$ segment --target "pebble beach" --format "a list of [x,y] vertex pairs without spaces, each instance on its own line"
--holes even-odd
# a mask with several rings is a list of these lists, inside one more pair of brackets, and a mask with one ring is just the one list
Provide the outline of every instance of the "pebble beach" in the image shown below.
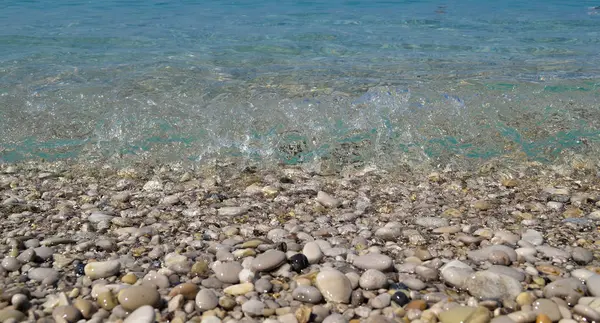
[[178,165],[138,165],[125,167],[71,162],[28,162],[0,165],[0,322],[266,322],[275,323],[338,322],[499,323],[600,322],[600,180],[594,163],[581,158],[561,166],[526,161],[513,166],[491,162],[471,171],[402,169],[391,171],[368,166],[324,174],[292,165],[268,168],[240,167],[222,162],[192,169]]

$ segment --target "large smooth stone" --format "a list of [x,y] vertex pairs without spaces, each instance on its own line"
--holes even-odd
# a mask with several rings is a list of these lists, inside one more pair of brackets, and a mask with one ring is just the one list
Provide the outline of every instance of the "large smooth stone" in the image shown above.
[[344,274],[337,270],[333,269],[327,269],[329,270],[324,270],[319,273],[316,278],[316,285],[319,290],[325,299],[328,301],[336,303],[349,303],[352,291],[351,282]]
[[600,276],[599,274],[595,274],[587,278],[586,283],[588,289],[591,295],[598,297],[600,297]]
[[105,278],[116,275],[120,270],[121,265],[119,261],[115,260],[110,260],[112,261],[94,262],[88,263],[84,268],[84,272],[90,279],[94,279]]
[[239,275],[243,268],[241,264],[237,262],[225,262],[215,265],[213,269],[218,280],[224,283],[231,284],[236,284],[240,282]]
[[145,285],[140,285],[138,286],[134,286],[121,290],[118,295],[118,300],[122,307],[128,311],[133,311],[145,305],[156,307],[160,304],[160,295],[157,290],[153,286]]

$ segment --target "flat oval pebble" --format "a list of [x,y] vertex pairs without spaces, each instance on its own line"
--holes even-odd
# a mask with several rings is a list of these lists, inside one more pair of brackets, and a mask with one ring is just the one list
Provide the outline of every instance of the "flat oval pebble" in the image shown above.
[[0,309],[0,322],[4,322],[13,319],[17,322],[19,322],[25,319],[26,315],[21,312],[20,311],[9,308],[3,308],[5,309]]
[[59,278],[59,273],[55,270],[51,268],[34,268],[29,271],[28,274],[29,279],[39,282],[45,282],[48,284],[52,284],[58,280]]
[[178,285],[172,288],[168,295],[168,296],[173,297],[177,295],[182,295],[188,300],[195,299],[196,296],[199,290],[199,287],[195,284],[187,282]]
[[545,314],[553,321],[559,321],[562,317],[559,307],[556,303],[551,300],[547,299],[538,299],[532,304],[532,308],[539,313]]
[[251,269],[256,272],[261,272],[270,271],[276,269],[286,261],[286,255],[284,252],[277,250],[269,250],[264,253],[260,254],[252,261],[251,265]]
[[223,289],[223,292],[227,294],[234,295],[244,295],[254,290],[254,284],[253,284],[249,282],[247,283],[243,283],[230,286]]
[[123,323],[151,323],[155,322],[156,315],[153,306],[145,305],[138,308],[126,317]]
[[216,295],[212,290],[208,289],[201,289],[197,294],[195,298],[195,302],[197,309],[201,312],[207,311],[216,308],[219,304],[219,300]]
[[164,275],[155,271],[150,271],[144,276],[143,281],[144,284],[150,284],[155,286],[159,289],[163,289],[168,287],[170,286],[170,282],[167,276]]
[[375,253],[371,253],[356,257],[352,264],[358,268],[366,270],[371,269],[375,269],[383,272],[391,270],[393,268],[393,264],[392,259],[388,256],[383,254]]
[[88,319],[91,317],[95,309],[94,305],[88,300],[79,298],[73,301],[73,306],[79,310],[83,317],[83,318]]
[[55,308],[52,312],[52,316],[56,322],[66,322],[71,323],[79,321],[82,317],[82,313],[78,309],[73,306],[69,305],[59,306]]
[[519,281],[512,277],[487,271],[479,271],[472,275],[471,278],[466,280],[465,287],[471,295],[480,299],[495,299],[514,300],[521,291],[521,285]]
[[134,286],[121,290],[118,295],[118,300],[121,305],[125,310],[129,311],[133,311],[142,306],[147,305],[154,307],[158,306],[160,302],[160,295],[157,290],[153,286],[145,285],[141,285],[137,286]]
[[309,263],[311,264],[315,264],[320,262],[324,255],[321,249],[317,243],[313,241],[309,242],[307,242],[304,246],[302,252],[307,258]]
[[237,262],[225,262],[215,265],[213,268],[216,278],[220,280],[221,282],[229,284],[236,284],[240,282],[239,275],[243,268],[241,264]]
[[378,270],[373,269],[369,269],[364,272],[361,276],[359,280],[359,286],[366,290],[375,290],[383,288],[387,286],[387,276],[382,272]]
[[292,297],[296,300],[303,302],[314,304],[317,304],[321,302],[323,298],[321,293],[316,287],[310,286],[297,286],[292,293]]
[[119,261],[113,260],[112,261],[92,262],[87,264],[84,269],[85,273],[90,279],[94,279],[105,278],[116,275],[120,270],[121,265]]
[[586,265],[592,261],[594,257],[592,252],[591,251],[581,247],[574,247],[571,253],[571,256],[575,262],[582,265]]
[[319,272],[316,278],[316,285],[319,290],[325,299],[328,301],[336,303],[349,303],[352,291],[352,287],[349,279],[341,272],[335,269],[329,269]]

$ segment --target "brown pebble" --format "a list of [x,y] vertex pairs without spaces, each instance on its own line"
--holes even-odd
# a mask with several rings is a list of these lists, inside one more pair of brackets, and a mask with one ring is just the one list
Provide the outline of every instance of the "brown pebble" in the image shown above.
[[137,277],[136,275],[132,273],[127,273],[129,274],[124,275],[121,279],[122,282],[128,284],[132,285],[136,283],[137,281]]
[[89,319],[95,311],[93,304],[88,300],[82,299],[77,299],[73,302],[73,306],[79,310],[85,319]]
[[405,306],[406,311],[407,310],[412,309],[417,309],[423,311],[427,308],[427,305],[425,301],[423,300],[414,300],[410,302]]
[[190,300],[195,299],[196,295],[199,291],[199,287],[195,284],[185,282],[187,283],[183,283],[176,286],[169,292],[168,296],[173,297],[180,294],[184,296],[187,300]]
[[511,264],[511,261],[509,256],[506,252],[499,250],[493,250],[488,256],[488,260],[493,264],[498,265],[507,266]]
[[116,298],[114,296],[111,291],[107,291],[99,294],[97,298],[97,302],[100,307],[108,311],[110,311],[115,307],[118,305]]
[[544,314],[538,314],[536,318],[536,323],[552,323],[552,321],[549,316],[548,316]]

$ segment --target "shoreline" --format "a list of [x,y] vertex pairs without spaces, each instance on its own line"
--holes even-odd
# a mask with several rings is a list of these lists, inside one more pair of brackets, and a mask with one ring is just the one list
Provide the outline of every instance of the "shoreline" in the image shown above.
[[472,171],[399,168],[388,171],[370,167],[326,173],[296,166],[242,167],[226,162],[207,164],[196,169],[174,164],[123,167],[72,162],[0,164],[1,217],[0,318],[46,322],[51,318],[68,321],[183,322],[277,321],[282,322],[344,322],[354,320],[373,322],[508,322],[591,321],[600,319],[600,182],[594,162],[576,158],[568,165],[527,162],[504,165],[491,161]]

